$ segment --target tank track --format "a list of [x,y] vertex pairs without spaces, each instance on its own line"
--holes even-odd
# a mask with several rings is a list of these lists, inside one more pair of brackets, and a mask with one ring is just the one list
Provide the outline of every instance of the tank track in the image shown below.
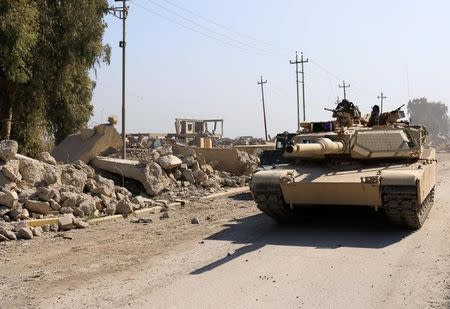
[[399,186],[392,186],[384,188],[383,199],[383,204],[388,218],[391,223],[396,226],[417,229],[421,228],[425,221],[433,205],[435,187],[431,190],[423,202],[419,205],[417,196],[416,187],[410,187],[408,190]]
[[276,221],[280,223],[287,223],[292,222],[294,217],[294,213],[284,201],[281,192],[278,193],[273,192],[269,193],[255,193],[255,200],[257,204],[258,209]]

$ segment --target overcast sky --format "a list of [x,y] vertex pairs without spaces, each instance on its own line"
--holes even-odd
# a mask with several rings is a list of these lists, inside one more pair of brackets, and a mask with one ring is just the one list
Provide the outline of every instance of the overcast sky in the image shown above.
[[[252,135],[262,137],[264,133],[260,88],[257,84],[260,75],[269,82],[265,86],[268,129],[270,136],[286,130],[293,131],[296,127],[296,100],[295,67],[288,62],[295,58],[295,51],[303,52],[310,62],[305,64],[306,120],[328,120],[331,115],[322,108],[333,107],[337,97],[343,98],[342,89],[337,88],[343,79],[351,85],[346,96],[359,106],[362,112],[369,112],[371,106],[377,103],[377,96],[382,90],[387,97],[385,104],[386,108],[395,108],[412,98],[424,96],[435,101],[450,103],[450,1],[378,0],[305,1],[297,0],[230,0],[226,1],[204,0],[129,0],[129,17],[127,21],[127,132],[174,132],[174,118],[224,118],[225,136]],[[105,122],[108,115],[121,115],[121,49],[117,46],[121,36],[121,21],[113,17],[107,17],[108,28],[103,41],[112,45],[112,61],[110,66],[103,65],[97,72],[97,85],[93,96],[94,114],[90,124]]]

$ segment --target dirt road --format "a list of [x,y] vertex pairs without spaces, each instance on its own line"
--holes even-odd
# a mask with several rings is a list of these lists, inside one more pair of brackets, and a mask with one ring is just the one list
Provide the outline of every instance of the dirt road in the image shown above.
[[[192,203],[184,207],[170,210],[168,220],[159,220],[159,214],[150,216],[154,223],[135,224],[125,220],[93,226],[88,230],[78,230],[70,233],[72,240],[47,234],[44,238],[0,244],[0,308],[40,307],[44,308],[291,308],[449,308],[450,284],[450,186],[450,154],[440,154],[436,200],[428,221],[420,231],[414,232],[391,228],[382,216],[367,212],[354,213],[346,210],[341,214],[325,214],[297,226],[281,227],[258,212],[252,201],[245,194],[213,201]],[[197,225],[190,222],[194,217],[201,222]]]

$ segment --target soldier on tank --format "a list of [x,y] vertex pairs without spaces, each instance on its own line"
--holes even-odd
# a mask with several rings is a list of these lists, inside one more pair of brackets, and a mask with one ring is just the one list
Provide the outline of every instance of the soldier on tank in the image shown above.
[[348,127],[353,125],[361,119],[361,114],[359,108],[351,102],[345,99],[343,99],[336,107],[336,108],[332,110],[330,109],[325,109],[333,112],[333,117],[337,119],[337,121],[338,125],[344,127]]
[[375,125],[379,125],[380,123],[380,109],[378,105],[374,105],[372,108],[372,111],[367,125],[368,127],[372,127]]

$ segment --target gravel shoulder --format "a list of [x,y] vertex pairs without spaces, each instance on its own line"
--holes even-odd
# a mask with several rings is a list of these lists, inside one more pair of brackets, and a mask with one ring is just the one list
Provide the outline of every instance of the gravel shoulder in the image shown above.
[[[372,213],[343,210],[341,214],[326,214],[295,226],[284,227],[276,224],[257,210],[252,200],[245,194],[208,201],[193,202],[181,208],[169,209],[169,219],[160,220],[159,214],[144,216],[153,219],[152,223],[132,223],[127,219],[95,225],[86,230],[76,230],[65,233],[73,239],[56,238],[52,232],[28,241],[4,242],[0,244],[0,308],[93,308],[256,308],[288,307],[294,308],[449,308],[450,238],[450,214],[448,206],[450,201],[450,154],[439,154],[439,174],[436,201],[426,224],[420,231],[414,232],[391,228],[383,217]],[[197,218],[200,224],[191,224],[192,218]]]

